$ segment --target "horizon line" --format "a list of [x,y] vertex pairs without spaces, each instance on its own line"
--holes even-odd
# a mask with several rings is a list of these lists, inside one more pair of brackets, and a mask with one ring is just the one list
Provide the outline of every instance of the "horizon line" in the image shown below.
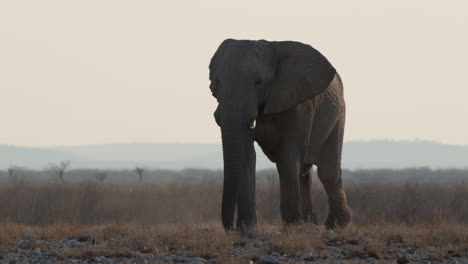
[[[20,145],[16,144],[0,143],[0,146],[16,147],[21,148],[28,148],[45,149],[79,147],[105,146],[116,145],[152,145],[156,144],[165,145],[173,144],[188,145],[218,145],[222,142],[217,143],[213,142],[193,142],[171,141],[166,142],[152,141],[154,142],[146,141],[139,142],[133,141],[128,142],[123,142],[101,143],[96,143],[77,145],[73,144],[67,145],[42,145],[38,146],[30,145]],[[397,139],[383,138],[379,139],[362,139],[346,140],[343,144],[352,143],[361,143],[378,142],[411,143],[425,143],[441,145],[454,146],[468,146],[468,144],[460,144],[440,142],[441,141],[426,139]]]

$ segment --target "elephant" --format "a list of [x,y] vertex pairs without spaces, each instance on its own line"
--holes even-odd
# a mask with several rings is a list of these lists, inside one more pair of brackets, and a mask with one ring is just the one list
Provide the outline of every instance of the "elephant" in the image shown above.
[[345,104],[341,78],[329,61],[318,51],[309,45],[293,41],[244,40],[225,39],[214,53],[209,65],[210,91],[219,103],[214,113],[215,120],[221,131],[223,155],[224,175],[221,216],[223,225],[226,230],[234,229],[234,217],[237,206],[237,221],[235,228],[239,231],[250,231],[256,224],[255,180],[256,160],[254,141],[258,144],[269,160],[276,164],[279,176],[280,190],[280,210],[283,222],[287,225],[300,222],[317,224],[317,218],[312,201],[312,166],[316,165],[319,178],[327,192],[329,212],[325,224],[328,229],[341,229],[349,223],[351,215],[342,181],[341,159],[345,120]]

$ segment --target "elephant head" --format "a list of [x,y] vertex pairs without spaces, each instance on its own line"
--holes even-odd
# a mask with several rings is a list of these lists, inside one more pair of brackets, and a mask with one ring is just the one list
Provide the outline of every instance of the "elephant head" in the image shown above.
[[289,109],[311,98],[325,90],[333,78],[335,70],[323,55],[310,46],[297,42],[273,42],[262,40],[258,41],[226,39],[219,47],[210,62],[210,90],[219,103],[214,115],[217,123],[221,127],[224,165],[224,180],[222,204],[222,218],[223,226],[227,229],[233,228],[235,209],[237,205],[237,229],[245,230],[255,224],[255,156],[254,143],[255,121],[259,115],[272,115]]

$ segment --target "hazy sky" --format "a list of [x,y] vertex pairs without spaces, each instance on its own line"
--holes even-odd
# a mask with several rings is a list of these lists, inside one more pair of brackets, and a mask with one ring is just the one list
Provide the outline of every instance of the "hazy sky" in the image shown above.
[[377,139],[425,139],[454,144],[468,144],[468,81],[468,5],[466,1],[403,1],[275,1],[209,1],[100,1],[96,0],[64,1],[0,1],[0,144],[9,144],[35,146],[72,145],[123,142],[220,142],[219,130],[212,117],[216,104],[209,91],[208,70],[209,61],[220,42],[226,38],[282,40],[296,40],[310,44],[322,52],[335,66],[343,78],[347,103],[347,117],[346,140]]

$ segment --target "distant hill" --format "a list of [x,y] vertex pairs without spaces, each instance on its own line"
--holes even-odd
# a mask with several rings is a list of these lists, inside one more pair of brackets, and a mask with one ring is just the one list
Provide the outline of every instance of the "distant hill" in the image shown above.
[[63,160],[69,160],[73,161],[86,162],[91,161],[85,157],[81,157],[76,155],[71,152],[62,151],[58,149],[46,148],[42,148],[22,147],[7,145],[0,145],[0,168],[2,169],[13,164],[19,166],[37,169],[41,169],[47,167],[51,162],[55,162]]
[[426,141],[395,141],[380,140],[376,141],[358,141],[345,143],[343,158],[344,167],[349,168],[397,168],[420,167],[443,168],[468,168],[468,146],[458,145],[449,145]]
[[[215,169],[222,168],[222,157],[221,146],[216,144],[169,143],[130,143],[124,144],[95,145],[70,147],[37,148],[0,145],[0,168],[5,168],[12,164],[35,169],[45,168],[49,163],[64,160],[71,160],[73,168],[103,168],[112,169],[131,168],[138,164],[151,168],[177,169],[190,168],[204,168]],[[369,168],[390,168],[395,169],[413,167],[448,168],[468,168],[468,146],[447,145],[425,141],[398,141],[377,140],[373,141],[354,141],[345,143],[343,159],[343,167],[348,169]],[[263,154],[261,150],[257,147],[257,168],[262,169],[275,166]]]

